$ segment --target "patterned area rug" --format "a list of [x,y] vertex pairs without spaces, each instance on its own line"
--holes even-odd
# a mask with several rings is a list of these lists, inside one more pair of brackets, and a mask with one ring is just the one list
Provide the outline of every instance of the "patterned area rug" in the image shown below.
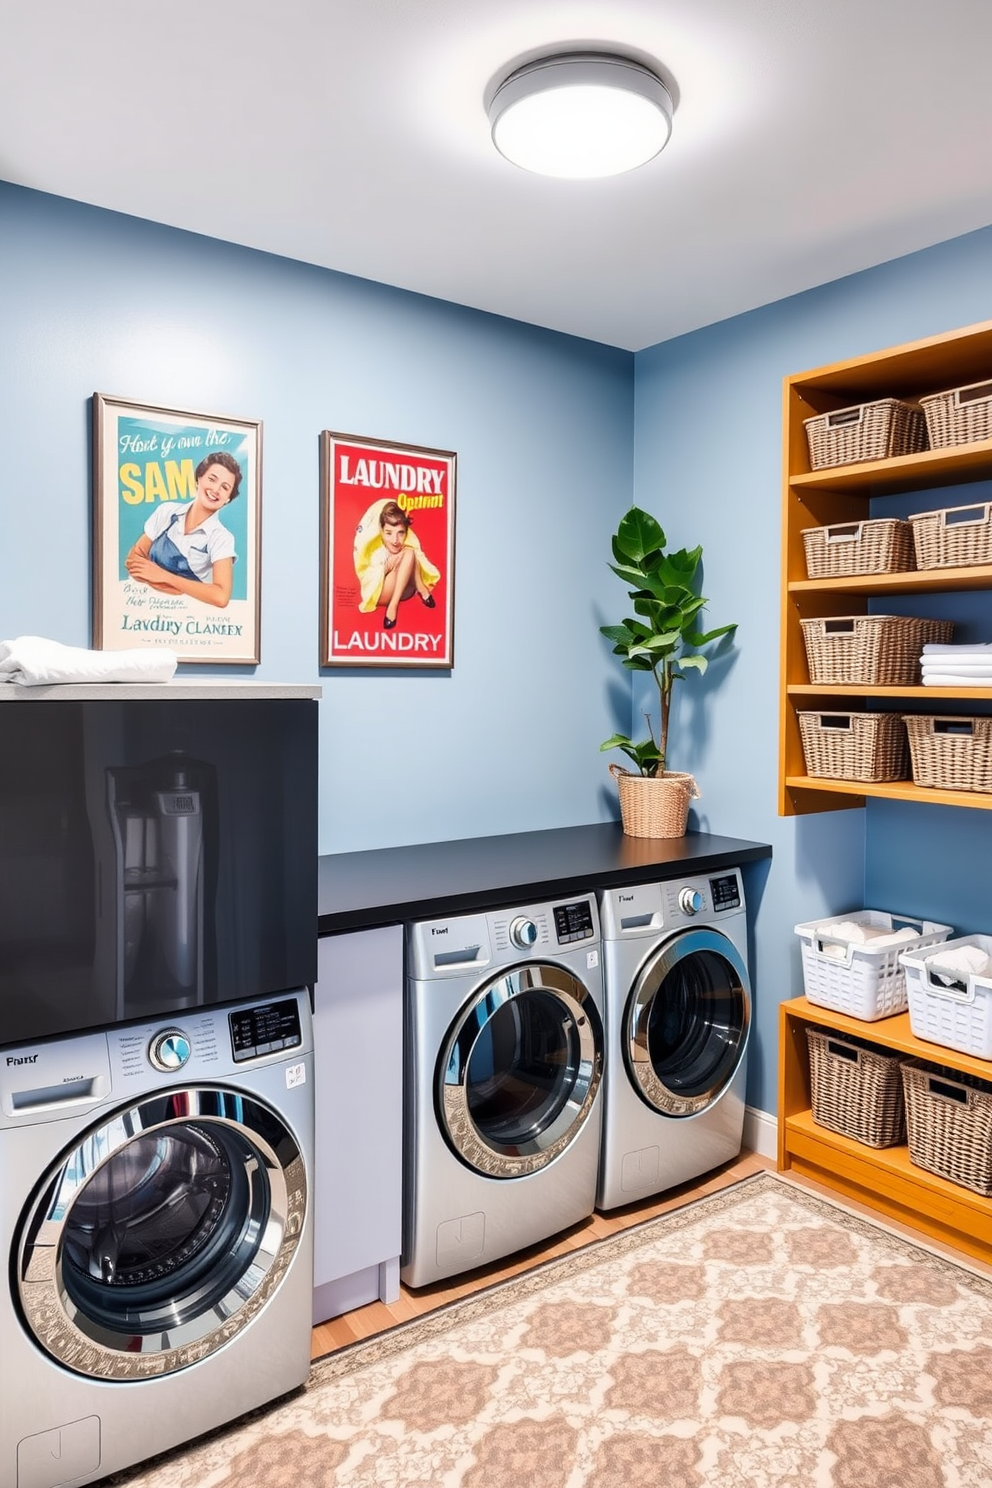
[[112,1480],[129,1488],[533,1488],[941,1488],[990,1488],[992,1469],[992,1283],[771,1174],[765,1173],[408,1325],[315,1362],[307,1389],[178,1455]]

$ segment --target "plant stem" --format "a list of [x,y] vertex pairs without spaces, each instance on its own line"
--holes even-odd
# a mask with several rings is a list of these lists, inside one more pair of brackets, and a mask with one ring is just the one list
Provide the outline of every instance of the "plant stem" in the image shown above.
[[671,681],[670,670],[663,661],[659,669],[655,668],[655,678],[659,689],[660,701],[660,726],[659,749],[660,759],[655,773],[659,776],[663,775],[666,769]]

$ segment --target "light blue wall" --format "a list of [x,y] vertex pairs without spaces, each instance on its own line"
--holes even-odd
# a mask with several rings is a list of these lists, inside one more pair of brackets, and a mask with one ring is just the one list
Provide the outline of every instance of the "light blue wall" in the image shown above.
[[[683,683],[671,765],[696,771],[702,791],[697,821],[727,835],[771,841],[775,854],[769,873],[751,874],[751,902],[756,911],[753,960],[757,1011],[748,1100],[760,1109],[774,1111],[778,1001],[802,991],[795,923],[865,904],[992,931],[992,818],[985,812],[873,802],[866,809],[795,818],[777,817],[782,378],[787,375],[992,318],[992,229],[986,229],[640,352],[635,371],[635,499],[658,517],[677,546],[702,544],[710,623],[740,622],[735,652],[703,678]],[[983,639],[992,638],[992,608],[983,595],[987,624]]]
[[[614,581],[606,566],[609,534],[631,498],[634,359],[629,353],[0,183],[0,416],[3,420],[4,538],[0,546],[0,637],[33,632],[83,647],[90,643],[89,398],[95,392],[264,421],[262,679],[322,683],[320,849],[330,852],[584,823],[615,815],[615,795],[597,746],[626,714],[626,695],[597,629]],[[455,666],[451,672],[318,671],[318,434],[324,428],[457,451],[458,471]]]

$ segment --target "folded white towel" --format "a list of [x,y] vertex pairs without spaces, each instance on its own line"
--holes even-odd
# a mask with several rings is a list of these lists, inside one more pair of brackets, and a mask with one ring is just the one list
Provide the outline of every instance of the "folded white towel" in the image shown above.
[[987,657],[960,659],[952,657],[923,657],[921,663],[923,673],[934,671],[950,673],[957,673],[963,675],[985,673],[992,671],[992,656]]
[[948,986],[954,981],[967,981],[970,975],[987,976],[989,969],[989,957],[979,946],[966,945],[928,956],[925,960],[933,978]]
[[174,675],[179,660],[172,651],[164,648],[133,649],[109,652],[67,646],[49,639],[35,636],[20,636],[13,640],[0,641],[0,681],[30,686],[77,683],[129,682],[165,683]]
[[961,657],[970,655],[987,658],[992,654],[992,642],[987,643],[925,643],[922,649],[924,657],[928,656]]
[[934,672],[927,670],[922,677],[923,686],[957,688],[985,688],[992,687],[992,668],[986,672],[964,674],[960,672]]

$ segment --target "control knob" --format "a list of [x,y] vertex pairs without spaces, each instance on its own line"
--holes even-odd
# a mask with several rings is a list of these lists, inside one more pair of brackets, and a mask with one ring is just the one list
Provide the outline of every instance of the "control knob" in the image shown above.
[[704,907],[704,897],[700,891],[690,886],[686,886],[679,890],[678,901],[679,907],[684,914],[691,916],[699,913]]
[[180,1029],[170,1028],[158,1033],[153,1037],[149,1046],[149,1059],[153,1066],[164,1073],[173,1073],[181,1069],[191,1057],[192,1047],[189,1037]]
[[539,932],[536,924],[524,916],[518,916],[511,923],[509,930],[510,941],[519,948],[527,949],[533,946],[537,941]]

